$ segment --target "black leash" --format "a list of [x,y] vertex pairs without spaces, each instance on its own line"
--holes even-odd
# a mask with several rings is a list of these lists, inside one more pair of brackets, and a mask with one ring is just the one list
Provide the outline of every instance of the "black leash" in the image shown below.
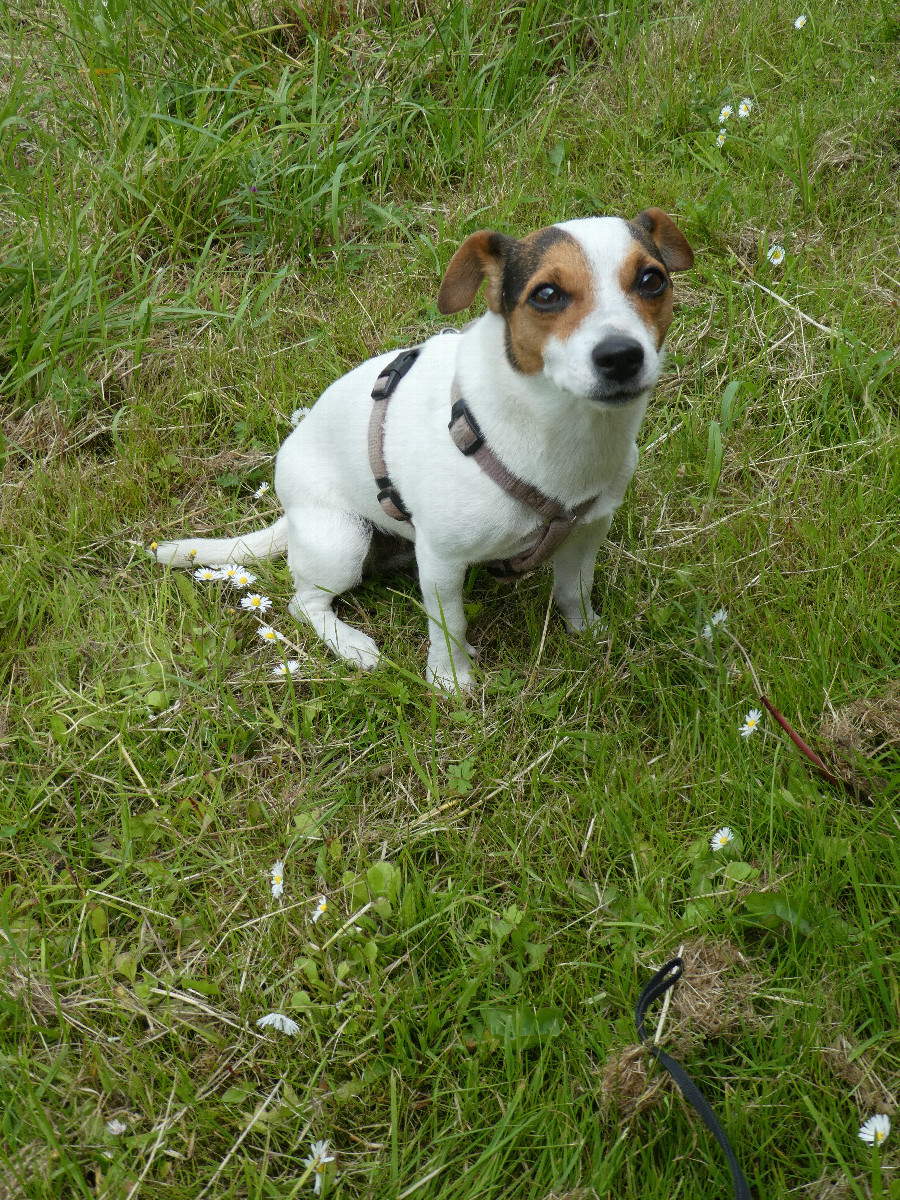
[[695,1110],[716,1139],[724,1153],[731,1172],[734,1189],[734,1200],[752,1200],[750,1189],[729,1141],[712,1108],[695,1083],[679,1063],[666,1054],[648,1038],[643,1024],[649,1007],[680,979],[684,970],[684,961],[677,957],[664,965],[644,987],[639,997],[635,1012],[635,1020],[638,1037],[643,1045],[662,1065],[674,1080],[685,1098]]

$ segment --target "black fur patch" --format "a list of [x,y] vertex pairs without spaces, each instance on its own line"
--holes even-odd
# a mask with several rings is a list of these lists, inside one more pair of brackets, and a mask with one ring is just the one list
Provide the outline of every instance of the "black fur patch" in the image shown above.
[[642,224],[635,220],[627,222],[629,231],[634,240],[640,244],[656,261],[665,265],[661,250],[655,242],[649,232]]
[[539,232],[525,243],[507,239],[514,244],[502,247],[503,268],[501,302],[503,314],[509,315],[519,302],[523,289],[538,267],[541,260],[549,247],[562,240],[575,241],[570,233],[555,227],[551,227]]

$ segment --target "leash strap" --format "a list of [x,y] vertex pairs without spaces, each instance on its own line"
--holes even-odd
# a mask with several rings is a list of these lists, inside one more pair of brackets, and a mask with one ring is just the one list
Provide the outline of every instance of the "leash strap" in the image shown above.
[[648,982],[640,994],[635,1011],[635,1022],[638,1036],[642,1044],[662,1065],[674,1080],[684,1097],[695,1110],[721,1147],[729,1166],[733,1180],[734,1200],[752,1200],[749,1186],[727,1137],[712,1108],[700,1090],[682,1066],[649,1040],[644,1025],[645,1018],[649,1007],[680,979],[684,971],[684,961],[677,957],[664,965]]
[[388,401],[402,379],[415,362],[419,354],[418,347],[401,353],[384,368],[376,380],[371,393],[374,403],[371,411],[368,434],[368,449],[370,465],[378,489],[378,500],[386,514],[396,520],[411,522],[411,515],[404,505],[399,492],[393,484],[387,470],[384,454],[384,424]]

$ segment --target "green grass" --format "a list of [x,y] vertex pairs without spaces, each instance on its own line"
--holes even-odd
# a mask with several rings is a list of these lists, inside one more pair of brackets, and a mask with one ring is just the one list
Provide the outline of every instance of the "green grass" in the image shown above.
[[[692,967],[668,1014],[666,1039],[716,1107],[758,1197],[898,1196],[895,1141],[875,1160],[855,1133],[900,1087],[898,920],[897,564],[900,89],[897,12],[887,2],[817,4],[802,31],[784,3],[621,2],[609,16],[585,2],[185,4],[22,0],[0,8],[0,382],[3,412],[0,871],[0,1195],[276,1199],[313,1194],[303,1163],[315,1138],[333,1144],[326,1196],[457,1200],[718,1197],[729,1193],[719,1148],[666,1087],[636,1114],[608,1091],[616,1058],[634,1044],[633,1006],[650,970],[685,945]],[[271,679],[273,659],[223,588],[158,570],[142,549],[154,538],[253,527],[278,504],[252,498],[297,408],[363,357],[438,329],[436,286],[454,247],[481,226],[517,233],[596,210],[631,215],[652,203],[672,212],[697,251],[696,269],[681,278],[667,372],[646,417],[641,465],[601,561],[595,593],[609,632],[597,645],[564,636],[542,573],[509,590],[473,571],[466,590],[481,661],[479,691],[467,700],[439,700],[424,686],[424,621],[411,575],[366,583],[341,604],[384,648],[392,664],[367,677],[340,666],[285,611],[291,588],[283,563],[258,571],[302,666],[292,683]],[[888,705],[856,760],[871,794],[857,799],[817,778],[771,718],[746,742],[737,730],[758,697],[747,660],[729,636],[700,633],[719,606],[771,699],[809,743],[841,757],[822,726],[856,702]],[[747,97],[754,109],[716,148],[719,108]],[[295,1038],[255,1027],[273,1009],[300,1023]],[[271,902],[268,872],[276,858],[287,864],[284,902]],[[739,836],[723,857],[708,851],[709,836],[725,824]],[[780,268],[765,257],[775,242],[788,249]]]

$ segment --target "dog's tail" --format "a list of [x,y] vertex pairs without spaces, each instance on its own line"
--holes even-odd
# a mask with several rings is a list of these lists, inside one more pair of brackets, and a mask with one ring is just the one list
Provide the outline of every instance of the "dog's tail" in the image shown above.
[[287,546],[287,517],[283,516],[272,525],[231,539],[193,538],[161,543],[152,553],[158,562],[178,567],[197,565],[216,566],[231,563],[246,565],[256,561],[284,556]]

